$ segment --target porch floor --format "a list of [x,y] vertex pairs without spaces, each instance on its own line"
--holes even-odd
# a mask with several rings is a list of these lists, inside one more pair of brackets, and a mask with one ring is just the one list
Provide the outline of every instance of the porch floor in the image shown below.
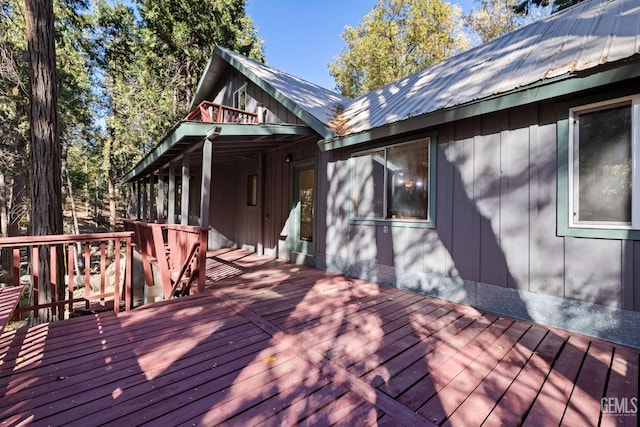
[[[589,337],[510,318],[437,299],[307,267],[291,264],[237,250],[212,252],[207,265],[207,290],[205,294],[152,304],[119,315],[109,312],[3,333],[0,338],[0,425],[34,424],[41,425],[257,425],[482,425],[636,425],[639,351]],[[605,413],[601,413],[601,397],[608,397]]]

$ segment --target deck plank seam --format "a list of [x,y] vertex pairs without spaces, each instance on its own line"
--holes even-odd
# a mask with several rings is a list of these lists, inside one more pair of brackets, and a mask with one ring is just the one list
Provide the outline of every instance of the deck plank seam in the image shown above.
[[236,311],[240,315],[246,318],[273,337],[279,343],[284,345],[303,359],[316,367],[349,390],[388,415],[400,422],[406,422],[412,425],[436,425],[431,422],[381,391],[373,387],[346,369],[327,359],[325,355],[309,349],[302,351],[295,343],[295,338],[255,313],[249,308],[240,304],[224,293],[215,290],[210,293]]
[[[565,348],[568,344],[568,337],[565,337],[562,344],[558,349],[553,359],[549,365],[548,369],[541,383],[540,387],[537,391],[536,394],[531,403],[522,415],[520,422],[523,423],[526,421],[535,403],[538,399],[543,389],[545,384],[554,370],[559,359]],[[550,330],[548,333],[552,333]],[[496,406],[499,404],[496,402]]]

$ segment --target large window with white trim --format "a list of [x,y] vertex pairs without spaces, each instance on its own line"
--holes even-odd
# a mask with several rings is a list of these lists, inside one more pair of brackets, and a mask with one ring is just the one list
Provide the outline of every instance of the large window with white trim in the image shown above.
[[357,153],[352,156],[352,218],[368,220],[430,220],[430,190],[431,186],[432,166],[430,148],[430,138],[423,138],[417,140]]
[[640,229],[640,172],[638,164],[640,160],[640,96],[634,96],[572,108],[569,115],[569,227],[620,229]]

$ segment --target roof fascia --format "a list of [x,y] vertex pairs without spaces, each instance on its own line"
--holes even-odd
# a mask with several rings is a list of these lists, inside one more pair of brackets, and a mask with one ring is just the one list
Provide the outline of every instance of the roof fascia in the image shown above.
[[217,47],[213,54],[221,57],[237,70],[244,75],[251,81],[284,106],[300,119],[306,123],[323,138],[330,138],[335,135],[330,129],[303,108],[262,79],[249,69],[222,50]]
[[217,45],[214,52],[214,53],[209,59],[203,73],[200,78],[197,86],[188,109],[189,113],[195,106],[195,100],[197,99],[197,95],[200,91],[206,80],[206,77],[209,73],[215,58],[215,54],[218,50]]
[[186,137],[193,136],[197,137],[200,136],[205,137],[207,132],[214,126],[210,123],[182,122],[176,127],[150,152],[129,172],[121,179],[126,183],[140,174],[149,166],[180,141]]
[[219,128],[219,137],[229,136],[230,137],[237,136],[254,137],[280,135],[292,135],[311,136],[317,134],[309,127],[304,125],[254,124],[203,123],[199,122],[182,122],[176,127],[159,144],[129,172],[121,179],[124,183],[132,180],[144,172],[144,170],[159,158],[183,139],[187,137],[200,137],[205,138],[208,132],[215,127]]
[[638,55],[632,60],[626,59],[622,65],[611,67],[599,72],[583,73],[576,75],[562,76],[522,87],[513,91],[443,110],[436,111],[350,135],[325,139],[317,142],[321,151],[329,151],[352,146],[383,138],[393,137],[402,133],[411,132],[451,122],[547,100],[593,88],[634,78],[640,77],[640,68],[638,64]]

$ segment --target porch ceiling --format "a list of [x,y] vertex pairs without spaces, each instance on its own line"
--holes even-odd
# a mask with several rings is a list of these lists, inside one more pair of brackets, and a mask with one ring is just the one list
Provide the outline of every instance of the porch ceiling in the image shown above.
[[185,153],[192,153],[190,164],[192,168],[200,167],[202,163],[202,146],[207,134],[217,128],[217,135],[212,140],[214,148],[213,157],[213,163],[230,162],[253,158],[256,154],[269,151],[286,145],[308,141],[316,142],[322,138],[308,126],[280,124],[243,124],[188,122],[181,122],[159,144],[128,173],[123,178],[124,182],[135,181],[157,173],[161,169],[169,167],[170,163],[180,161]]

